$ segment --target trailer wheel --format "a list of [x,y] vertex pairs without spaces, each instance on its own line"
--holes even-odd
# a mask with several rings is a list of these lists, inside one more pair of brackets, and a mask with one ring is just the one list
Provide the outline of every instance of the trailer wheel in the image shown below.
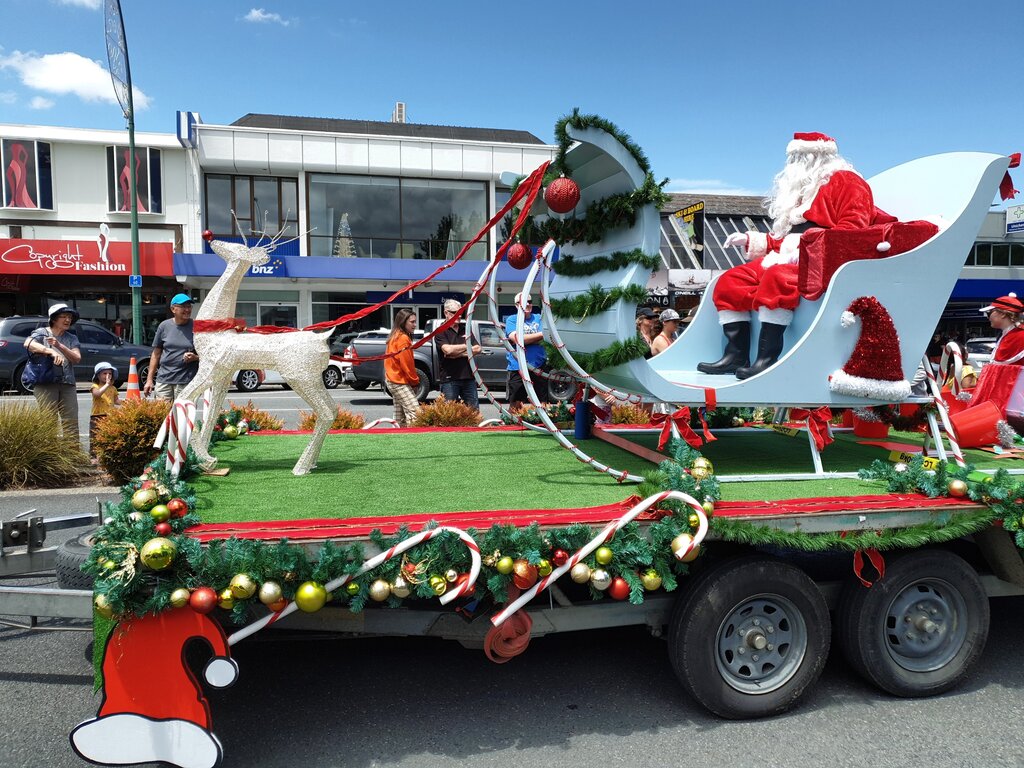
[[686,690],[707,709],[730,720],[776,715],[792,707],[820,676],[828,654],[831,634],[828,608],[816,584],[800,570],[780,561],[760,556],[747,556],[726,561],[684,586],[669,626],[669,654],[674,669]]
[[990,618],[989,602],[977,573],[967,562],[953,553],[941,550],[917,550],[892,557],[887,561],[885,577],[867,589],[858,582],[847,583],[837,613],[837,636],[847,660],[863,677],[881,689],[897,696],[916,697],[936,695],[956,686],[966,677],[982,652],[987,638]]
[[94,577],[82,571],[81,566],[87,561],[92,545],[91,532],[66,541],[60,545],[54,555],[56,575],[58,586],[63,589],[92,589],[94,585]]

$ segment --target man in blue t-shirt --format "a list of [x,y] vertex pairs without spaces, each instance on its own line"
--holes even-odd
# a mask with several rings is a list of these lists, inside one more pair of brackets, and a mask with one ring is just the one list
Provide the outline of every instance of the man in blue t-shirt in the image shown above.
[[[543,334],[541,315],[533,312],[531,296],[525,296],[524,322],[522,332],[522,342],[525,346],[525,356],[530,369],[541,369],[546,361],[546,353],[542,344]],[[507,365],[506,400],[511,408],[518,407],[527,399],[525,385],[521,376],[517,356],[512,353],[507,353]],[[517,326],[517,312],[507,317],[505,331],[510,343],[515,347],[519,342],[519,330]],[[531,380],[539,399],[543,402],[548,399],[547,381],[531,371]],[[514,303],[518,306],[523,294],[516,294]]]

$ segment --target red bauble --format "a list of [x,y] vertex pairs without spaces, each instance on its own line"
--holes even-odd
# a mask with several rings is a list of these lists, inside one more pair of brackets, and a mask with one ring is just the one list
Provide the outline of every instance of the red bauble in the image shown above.
[[188,505],[182,498],[173,498],[167,502],[167,506],[173,518],[180,518],[185,516],[188,511]]
[[533,260],[533,255],[529,247],[521,243],[515,243],[508,248],[506,255],[506,259],[509,265],[518,270],[527,268]]
[[[463,573],[458,576],[455,583],[455,587],[460,588],[469,580],[469,573]],[[476,589],[476,585],[474,584],[468,587],[461,595],[467,597],[475,594]]]
[[219,601],[219,597],[216,591],[209,587],[200,587],[193,591],[189,599],[189,604],[192,609],[201,614],[208,614],[216,607]]
[[156,524],[154,529],[157,536],[165,537],[170,536],[173,532],[172,526],[167,522],[162,522],[157,524]]
[[606,592],[614,599],[619,600],[626,600],[630,594],[630,587],[627,581],[621,577],[615,577]]
[[515,561],[513,568],[513,582],[517,588],[524,590],[528,589],[536,583],[538,576],[538,570],[536,566],[523,559]]
[[205,241],[209,242],[214,239],[214,234],[211,230],[207,229],[202,232],[202,237]]
[[562,567],[567,561],[568,563],[569,556],[566,551],[560,549],[553,552],[552,557],[552,562],[558,567]]
[[549,209],[558,214],[566,214],[573,210],[580,201],[580,191],[578,185],[571,179],[562,176],[550,183],[545,191],[544,199]]

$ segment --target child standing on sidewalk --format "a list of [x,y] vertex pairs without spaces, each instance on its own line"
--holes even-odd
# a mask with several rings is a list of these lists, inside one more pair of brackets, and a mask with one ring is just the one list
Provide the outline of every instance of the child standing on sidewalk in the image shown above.
[[119,397],[115,381],[118,373],[116,368],[107,362],[101,362],[96,364],[92,381],[91,393],[93,398],[89,432],[90,438],[90,457],[96,458],[94,443],[96,432],[101,421],[117,405]]

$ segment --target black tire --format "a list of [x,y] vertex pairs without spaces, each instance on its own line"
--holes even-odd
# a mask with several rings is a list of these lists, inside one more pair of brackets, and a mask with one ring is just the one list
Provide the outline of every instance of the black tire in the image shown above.
[[236,385],[239,390],[243,392],[253,392],[259,389],[260,381],[258,372],[250,369],[238,371],[236,379]]
[[81,567],[88,558],[92,546],[91,532],[66,541],[59,546],[55,554],[56,579],[59,587],[63,589],[92,589],[94,584],[94,577],[82,571]]
[[426,369],[421,366],[417,365],[416,368],[419,378],[419,382],[416,391],[417,400],[421,403],[425,403],[432,389],[430,380],[430,376]]
[[22,363],[15,367],[12,376],[11,388],[19,393],[23,395],[32,394],[32,386],[27,386],[22,382],[22,378],[26,364]]
[[322,372],[322,378],[325,388],[330,389],[335,389],[341,384],[341,373],[335,368],[330,366]]
[[798,568],[777,560],[756,555],[727,559],[687,584],[685,580],[669,625],[668,641],[671,664],[684,687],[704,708],[729,720],[773,716],[790,709],[819,678],[827,658],[831,636],[828,608],[816,584]]
[[942,550],[916,550],[887,557],[884,577],[867,589],[857,581],[850,581],[844,589],[837,612],[837,639],[850,665],[864,678],[886,692],[903,697],[922,697],[935,695],[954,688],[967,676],[983,651],[989,629],[990,609],[988,598],[975,570],[957,554]]
[[371,382],[359,380],[355,380],[350,383],[350,387],[354,390],[359,391],[364,391],[368,389]]
[[548,379],[547,384],[549,397],[552,402],[567,402],[571,401],[575,398],[580,386],[578,381],[567,373],[559,371],[552,371],[552,378]]
[[144,387],[148,376],[149,368],[148,362],[147,364],[141,366],[137,366],[137,370],[139,379],[140,387]]

